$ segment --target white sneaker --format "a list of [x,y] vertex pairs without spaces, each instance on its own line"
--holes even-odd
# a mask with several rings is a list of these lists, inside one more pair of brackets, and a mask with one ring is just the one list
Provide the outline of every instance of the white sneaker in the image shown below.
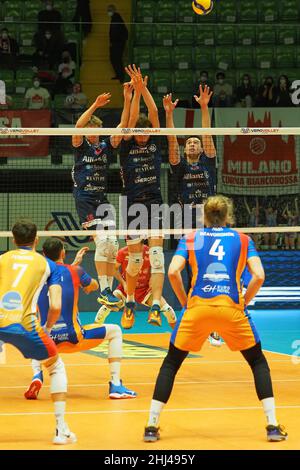
[[221,346],[223,342],[221,338],[216,332],[210,334],[209,339],[210,344],[215,347],[219,347]]
[[53,444],[60,445],[72,444],[77,442],[77,439],[75,434],[70,431],[67,425],[62,429],[60,429],[56,428],[56,432],[55,435],[53,439]]

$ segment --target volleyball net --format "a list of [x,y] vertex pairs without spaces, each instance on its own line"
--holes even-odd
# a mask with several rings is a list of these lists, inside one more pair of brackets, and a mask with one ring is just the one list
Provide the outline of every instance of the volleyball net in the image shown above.
[[[129,129],[105,128],[18,128],[0,127],[0,232],[9,232],[14,222],[20,218],[31,218],[41,231],[65,232],[62,237],[70,241],[70,248],[75,249],[77,245],[71,241],[76,237],[87,242],[89,232],[78,233],[81,229],[72,192],[73,183],[71,173],[74,162],[74,149],[71,143],[71,136],[82,135],[99,136],[100,140],[119,135],[136,138],[148,136],[161,149],[162,161],[160,173],[161,190],[165,210],[163,231],[166,239],[174,235],[178,238],[191,228],[189,222],[176,225],[174,210],[182,184],[182,173],[178,174],[169,163],[170,155],[174,149],[169,137],[177,137],[181,158],[186,159],[186,137],[200,137],[202,147],[212,156],[216,150],[217,158],[208,158],[211,180],[216,193],[227,195],[233,199],[235,210],[235,226],[254,234],[255,241],[259,249],[300,249],[300,238],[297,234],[300,229],[299,213],[300,195],[300,127],[290,127],[193,128]],[[120,175],[120,164],[121,148],[117,147],[111,156],[107,182],[108,199],[116,214],[115,223],[116,235],[125,240],[127,226],[122,224],[122,181]],[[201,183],[190,174],[186,182],[186,192],[193,191],[193,186],[199,184],[198,191],[201,191]],[[0,251],[10,248],[7,235],[0,237]],[[286,229],[295,235],[285,237]],[[137,178],[147,177],[147,170],[145,174],[138,174]],[[201,170],[207,171],[205,164]],[[212,136],[210,140],[203,136]]]

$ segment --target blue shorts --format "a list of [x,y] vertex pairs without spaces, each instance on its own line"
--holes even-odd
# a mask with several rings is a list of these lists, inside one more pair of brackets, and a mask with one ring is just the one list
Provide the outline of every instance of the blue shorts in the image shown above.
[[32,331],[28,331],[20,324],[12,324],[6,327],[0,329],[0,340],[6,343],[12,344],[14,346],[22,353],[24,357],[39,360],[44,360],[56,356],[58,352],[55,344],[52,340],[38,323],[36,323]]
[[[75,201],[75,205],[76,209],[81,225],[91,230],[97,229],[97,225],[101,225],[106,226],[108,221],[110,226],[115,224],[115,219],[113,210],[110,210],[109,206],[109,202],[105,196],[100,194],[90,194],[74,189],[73,194]],[[101,207],[103,205],[108,207]]]
[[105,326],[98,326],[95,324],[86,325],[83,327],[80,325],[76,325],[78,333],[76,333],[75,328],[69,326],[68,328],[66,324],[58,324],[51,332],[51,336],[57,346],[59,352],[66,353],[71,353],[83,351],[92,349],[102,343],[105,338],[106,334],[106,330]]

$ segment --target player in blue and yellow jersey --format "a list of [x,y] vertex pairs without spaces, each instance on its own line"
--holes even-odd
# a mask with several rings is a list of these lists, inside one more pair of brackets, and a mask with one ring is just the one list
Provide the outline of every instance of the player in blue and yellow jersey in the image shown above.
[[[96,135],[83,136],[77,135],[72,137],[72,144],[75,149],[75,160],[72,172],[74,187],[73,193],[75,200],[76,209],[83,227],[92,230],[96,230],[94,238],[96,247],[95,254],[95,261],[100,287],[100,301],[110,307],[119,305],[119,299],[113,296],[111,290],[113,281],[114,267],[118,245],[116,235],[109,235],[109,229],[115,229],[115,213],[107,198],[107,181],[108,169],[112,156],[113,149],[119,146],[122,136],[113,136],[102,140]],[[81,115],[76,124],[77,129],[86,127],[97,128],[102,127],[102,121],[93,114],[97,109],[109,103],[111,94],[103,93],[97,97],[94,103]],[[119,127],[127,127],[129,116],[132,93],[132,84],[124,83],[124,107]]]
[[[138,218],[139,228],[143,230],[162,228],[162,216],[159,210],[162,200],[160,183],[161,155],[161,143],[159,138],[147,135],[124,136],[121,146],[120,160],[121,168],[121,176],[123,183],[123,200],[127,200],[122,209],[125,228],[137,229],[133,221]],[[160,126],[157,107],[147,86],[147,77],[143,78],[139,69],[134,66],[129,66],[125,69],[130,76],[134,89],[134,95],[131,105],[129,123],[129,128],[159,128]],[[148,323],[161,326],[160,308],[165,270],[164,265],[163,238],[158,236],[148,238],[149,248],[149,256],[151,267],[151,283],[153,294],[152,304],[149,311]],[[143,242],[144,236],[128,236],[127,241],[129,253],[129,259],[126,271],[127,294],[126,303],[123,315],[123,321],[127,323],[129,328],[133,323],[135,308],[134,295],[140,270],[143,264]],[[148,110],[148,117],[140,114],[140,100],[142,96]]]
[[[145,429],[144,440],[148,442],[159,440],[158,422],[160,414],[171,393],[175,377],[182,363],[190,351],[199,351],[211,331],[218,331],[231,350],[240,351],[251,368],[254,378],[257,395],[262,404],[267,420],[267,440],[272,441],[287,440],[287,433],[276,419],[272,385],[269,367],[261,348],[261,341],[246,307],[264,282],[264,271],[253,242],[248,236],[225,227],[232,222],[232,205],[230,200],[222,196],[213,196],[206,201],[204,207],[205,229],[199,229],[181,240],[169,268],[169,277],[171,285],[183,308],[172,335],[168,353],[162,365],[157,379],[150,411],[149,421]],[[187,297],[183,284],[181,274],[186,262],[192,266],[192,285]],[[252,276],[244,296],[242,293],[241,278],[246,265]]]
[[[54,403],[56,422],[56,431],[53,441],[56,444],[76,443],[76,437],[69,429],[64,420],[67,385],[67,381],[64,364],[60,357],[55,344],[48,334],[60,315],[61,305],[61,293],[60,276],[56,265],[50,260],[42,256],[35,251],[38,242],[36,225],[27,220],[20,220],[14,224],[12,231],[16,248],[0,256],[0,340],[13,345],[22,353],[25,358],[31,358],[41,361],[48,371],[50,376],[50,386],[51,396]],[[37,300],[45,282],[47,284],[49,293],[49,309],[44,319],[42,327],[37,314]]]
[[[111,381],[109,384],[109,397],[114,399],[131,398],[136,398],[136,393],[126,388],[120,379],[120,373],[122,353],[122,334],[119,326],[112,324],[105,324],[102,326],[95,324],[82,325],[79,318],[78,305],[80,287],[87,294],[98,289],[98,282],[90,277],[79,265],[85,250],[80,250],[81,254],[77,255],[73,265],[64,264],[65,252],[63,244],[59,239],[50,238],[45,241],[43,247],[43,251],[45,256],[55,262],[60,279],[60,283],[62,288],[62,305],[60,318],[52,328],[51,332],[51,336],[56,345],[59,352],[64,353],[70,353],[88,350],[96,347],[105,340],[109,340],[108,357],[111,375]],[[34,377],[29,387],[25,393],[26,399],[36,399],[43,382],[43,377],[39,361],[33,361]],[[38,299],[38,305],[42,324],[47,315],[49,306],[48,297],[48,286],[45,285]]]

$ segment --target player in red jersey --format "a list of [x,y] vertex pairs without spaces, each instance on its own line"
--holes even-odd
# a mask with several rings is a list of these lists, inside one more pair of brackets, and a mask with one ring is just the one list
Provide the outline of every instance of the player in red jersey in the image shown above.
[[[135,300],[137,303],[151,307],[152,303],[152,290],[150,285],[151,273],[151,265],[149,257],[149,247],[146,245],[143,246],[143,264],[139,274],[135,292]],[[126,246],[118,251],[116,262],[116,270],[115,277],[120,283],[114,291],[114,296],[120,298],[125,304],[127,291],[126,280],[126,269],[128,264],[129,254],[128,247]],[[162,296],[160,308],[162,312],[165,316],[171,328],[174,328],[176,321],[176,314],[172,308]],[[102,324],[108,315],[113,309],[103,305],[99,310],[95,319],[97,323]],[[124,329],[130,329],[134,323],[134,316],[128,318],[123,313],[121,321],[121,324]]]

